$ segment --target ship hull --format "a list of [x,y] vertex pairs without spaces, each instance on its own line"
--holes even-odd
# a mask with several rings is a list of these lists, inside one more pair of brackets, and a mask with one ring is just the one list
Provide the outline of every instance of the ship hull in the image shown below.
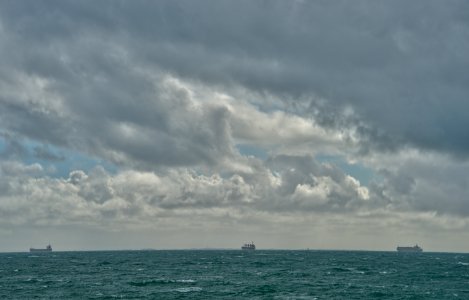
[[255,250],[255,246],[254,248],[252,247],[241,247],[242,250]]
[[397,247],[397,252],[402,253],[421,253],[423,250],[419,247]]
[[30,252],[52,252],[52,248],[50,244],[45,248],[30,248]]
[[40,249],[30,248],[30,252],[52,252],[52,249]]

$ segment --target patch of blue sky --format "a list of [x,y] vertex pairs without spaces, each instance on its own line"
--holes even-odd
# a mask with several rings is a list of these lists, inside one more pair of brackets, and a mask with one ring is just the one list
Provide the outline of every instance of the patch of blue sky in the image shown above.
[[245,156],[253,156],[257,158],[265,160],[269,156],[267,151],[262,148],[247,144],[237,144],[236,147],[240,153],[241,154]]
[[323,154],[315,155],[315,159],[319,162],[324,163],[328,163],[333,164],[340,168],[345,173],[355,178],[360,181],[361,185],[367,186],[372,179],[375,175],[372,169],[366,167],[358,163],[353,164],[349,163],[341,156]]
[[[103,167],[108,172],[113,173],[117,173],[117,166],[104,160],[86,155],[82,153],[64,148],[51,145],[47,145],[31,140],[23,140],[21,143],[26,150],[21,159],[23,163],[28,164],[38,163],[47,171],[50,176],[58,178],[67,178],[72,170],[82,170],[87,172],[98,166]],[[36,149],[45,149],[51,157],[55,157],[57,159],[52,159],[42,158],[36,154]],[[4,139],[0,138],[0,151],[4,151],[7,142]]]
[[82,170],[88,172],[94,168],[100,166],[104,168],[107,172],[112,173],[117,173],[117,167],[113,164],[103,160],[95,158],[73,151],[66,150],[62,150],[61,154],[66,158],[62,161],[50,162],[56,170],[56,176],[61,177],[68,177],[69,173],[74,170]]

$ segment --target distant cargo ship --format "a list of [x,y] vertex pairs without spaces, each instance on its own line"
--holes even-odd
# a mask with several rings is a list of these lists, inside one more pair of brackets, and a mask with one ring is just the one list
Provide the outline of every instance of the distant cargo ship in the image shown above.
[[30,252],[51,252],[52,250],[52,248],[50,244],[45,248],[30,248]]
[[401,247],[403,246],[398,246],[397,249],[398,252],[415,253],[419,253],[423,251],[423,249],[417,245],[413,246],[407,246]]
[[254,243],[252,242],[250,243],[246,243],[240,248],[243,250],[255,250],[256,248]]

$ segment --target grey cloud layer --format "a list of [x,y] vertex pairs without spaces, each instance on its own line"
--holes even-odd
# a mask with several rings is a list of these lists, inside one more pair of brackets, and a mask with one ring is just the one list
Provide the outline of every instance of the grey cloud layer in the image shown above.
[[[429,1],[231,1],[33,1],[2,1],[0,7],[0,140],[5,144],[0,155],[0,222],[7,224],[96,224],[102,226],[116,221],[137,226],[185,226],[198,215],[206,222],[229,220],[238,226],[248,219],[265,221],[268,226],[286,221],[292,229],[299,218],[308,226],[313,222],[323,222],[328,226],[361,224],[401,229],[406,226],[463,230],[468,228],[467,180],[469,145],[469,77],[469,4],[465,1]],[[64,153],[77,152],[114,163],[119,168],[114,175],[99,168],[89,172],[74,170],[68,178],[53,178],[41,165],[20,163],[27,155],[50,162],[68,161],[58,149],[64,149]],[[337,165],[316,161],[314,155],[323,153],[342,157],[374,171],[376,177],[365,186]],[[245,154],[239,144],[264,152],[265,160]],[[30,149],[21,143],[26,139],[40,146]]]
[[[170,72],[174,76],[196,81],[221,90],[241,86],[256,93],[254,97],[276,94],[283,98],[286,106],[293,110],[299,106],[302,115],[313,116],[320,125],[339,127],[355,126],[363,149],[397,150],[402,144],[443,151],[465,156],[468,152],[467,81],[469,23],[467,3],[463,1],[419,1],[411,3],[404,1],[382,2],[362,1],[308,2],[296,1],[263,3],[257,2],[217,2],[165,1],[156,3],[147,1],[110,3],[102,2],[38,1],[33,4],[16,1],[2,3],[1,30],[2,73],[1,78],[2,89],[7,91],[33,88],[18,95],[14,92],[2,94],[3,126],[30,136],[49,140],[55,143],[72,143],[63,139],[75,129],[88,126],[103,131],[103,136],[113,136],[115,132],[107,132],[113,121],[135,122],[140,126],[159,130],[155,137],[159,145],[158,158],[172,152],[178,154],[166,159],[171,163],[187,159],[187,164],[199,159],[207,160],[193,143],[184,144],[192,134],[176,141],[173,137],[182,131],[172,132],[169,124],[174,112],[187,108],[183,102],[165,106],[159,98],[164,97],[164,87],[155,91],[154,81],[161,80],[147,75]],[[150,157],[144,150],[130,147],[127,153],[113,153],[117,156]],[[121,152],[124,146],[110,139],[107,146],[89,140],[90,147],[109,147]],[[200,128],[203,137],[214,136],[215,140],[207,141],[210,146],[221,144],[216,133]],[[178,149],[189,146],[196,148],[194,157],[188,157]],[[213,112],[200,117],[216,122],[221,114]],[[38,95],[37,87],[40,80],[48,80]],[[171,102],[185,95],[169,95]],[[216,154],[230,149],[212,149]],[[353,115],[343,114],[350,107]],[[76,144],[83,143],[80,136]]]

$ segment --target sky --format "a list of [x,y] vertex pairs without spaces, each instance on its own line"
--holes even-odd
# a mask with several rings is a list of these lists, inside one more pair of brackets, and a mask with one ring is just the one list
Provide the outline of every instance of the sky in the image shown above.
[[55,250],[238,248],[245,242],[254,241],[260,249],[321,249],[394,250],[397,245],[421,245],[425,251],[469,252],[469,2],[460,0],[375,1],[371,0],[263,1],[142,1],[14,1],[0,1],[0,224],[0,251],[22,251],[51,243]]

